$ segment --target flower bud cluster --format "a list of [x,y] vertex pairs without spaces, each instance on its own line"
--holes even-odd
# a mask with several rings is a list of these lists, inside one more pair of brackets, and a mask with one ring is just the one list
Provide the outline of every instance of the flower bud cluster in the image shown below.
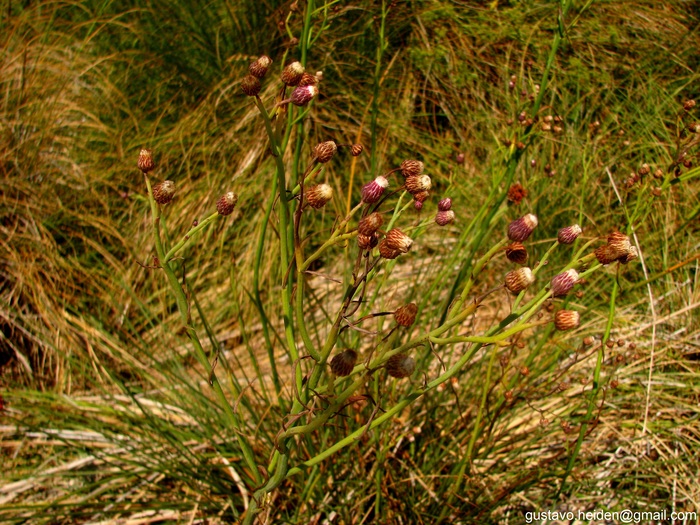
[[625,264],[637,258],[639,254],[636,247],[632,245],[628,236],[618,231],[613,231],[607,238],[606,245],[598,247],[595,251],[595,257],[601,264],[606,265],[610,264],[616,261]]

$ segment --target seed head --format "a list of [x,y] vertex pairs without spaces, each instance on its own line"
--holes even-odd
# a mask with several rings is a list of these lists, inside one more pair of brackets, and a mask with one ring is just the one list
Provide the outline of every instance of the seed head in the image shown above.
[[287,65],[283,70],[281,77],[283,83],[288,86],[297,86],[299,83],[305,71],[303,65],[298,61],[294,61]]
[[554,321],[556,329],[561,331],[565,331],[577,328],[580,324],[580,317],[579,312],[571,310],[560,310],[555,313]]
[[313,154],[317,161],[321,163],[326,163],[332,159],[335,154],[337,150],[337,146],[335,142],[331,140],[319,143],[314,149],[314,153]]
[[578,272],[574,269],[570,269],[553,277],[550,284],[550,288],[554,297],[563,296],[567,295],[579,278]]
[[628,252],[624,255],[619,257],[618,259],[621,264],[626,264],[633,260],[637,259],[639,255],[638,252],[637,248],[635,246],[631,246]]
[[379,243],[378,248],[381,257],[387,259],[392,260],[397,258],[402,252],[396,249],[390,247],[386,239]]
[[688,99],[690,100],[686,100],[683,104],[683,107],[687,112],[696,106],[696,101],[693,99]]
[[443,199],[438,202],[438,210],[441,211],[447,211],[451,209],[452,203],[452,199],[448,197]]
[[535,279],[530,268],[528,267],[523,267],[507,273],[505,279],[505,286],[512,294],[518,294],[529,287],[533,283]]
[[363,145],[358,143],[359,144],[353,144],[351,147],[351,152],[352,156],[356,157],[360,155],[363,151],[364,149]]
[[505,252],[507,259],[512,262],[522,265],[526,263],[528,258],[528,254],[526,248],[521,242],[515,242],[506,247]]
[[299,106],[304,106],[308,104],[317,94],[318,90],[314,85],[308,85],[304,86],[300,85],[292,92],[290,100],[294,105]]
[[380,200],[385,190],[389,185],[389,181],[385,177],[380,175],[371,182],[363,186],[362,191],[362,199],[365,203],[374,204]]
[[558,242],[561,244],[572,244],[578,237],[582,232],[582,228],[577,224],[565,227],[559,230],[558,235]]
[[365,236],[371,236],[381,227],[383,223],[383,219],[382,215],[378,212],[374,212],[360,220],[358,227],[358,233]]
[[435,222],[440,226],[445,226],[450,223],[454,221],[455,217],[454,211],[450,210],[444,211],[438,211],[435,217]]
[[390,249],[397,250],[401,253],[407,253],[410,249],[414,241],[404,233],[398,228],[393,228],[387,233],[385,241]]
[[330,185],[323,183],[311,187],[306,191],[305,196],[306,200],[311,207],[315,209],[319,209],[325,206],[333,198],[333,190]]
[[154,199],[158,204],[163,205],[167,204],[171,202],[175,193],[175,185],[173,181],[167,180],[162,182],[155,185],[152,190]]
[[137,164],[139,169],[145,174],[149,173],[151,171],[155,168],[155,164],[152,155],[152,150],[144,148],[140,151]]
[[517,242],[523,242],[529,237],[538,224],[538,220],[536,216],[532,214],[528,214],[511,222],[508,228],[508,236],[510,240]]
[[391,377],[398,378],[402,378],[409,377],[415,370],[416,364],[413,358],[402,353],[392,355],[387,361],[386,368],[388,373]]
[[262,55],[249,66],[249,73],[256,78],[261,79],[265,76],[269,68],[272,63],[272,59],[266,55]]
[[418,309],[417,304],[412,302],[401,307],[396,310],[394,314],[394,317],[398,325],[405,327],[409,327],[413,325],[415,321]]
[[413,195],[415,195],[421,192],[430,190],[432,184],[430,176],[426,175],[421,175],[417,176],[410,176],[406,177],[405,184],[406,190]]
[[232,213],[238,200],[238,196],[234,192],[230,191],[225,194],[217,201],[217,205],[216,207],[219,214],[223,216],[227,216]]
[[357,353],[351,349],[347,349],[334,356],[330,363],[331,370],[336,376],[343,377],[348,376],[352,371],[357,360]]
[[418,176],[422,174],[424,169],[424,165],[421,161],[410,159],[411,160],[406,160],[401,163],[400,169],[404,177]]
[[651,170],[650,167],[647,163],[645,163],[639,168],[637,173],[641,176],[644,176],[649,174]]
[[374,234],[368,236],[366,235],[358,234],[357,239],[358,245],[361,250],[368,250],[372,249],[377,246],[379,240],[378,236],[375,232]]
[[247,75],[242,79],[241,84],[241,88],[245,95],[252,97],[258,95],[261,89],[261,85],[259,79],[252,75]]

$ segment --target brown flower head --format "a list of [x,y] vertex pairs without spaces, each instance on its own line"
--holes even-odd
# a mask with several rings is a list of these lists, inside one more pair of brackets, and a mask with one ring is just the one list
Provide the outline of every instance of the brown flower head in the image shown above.
[[560,310],[555,313],[554,321],[556,329],[561,331],[565,331],[577,328],[580,323],[580,317],[579,312],[570,310]]
[[283,83],[288,86],[297,86],[299,83],[305,71],[303,65],[298,61],[294,61],[287,65],[283,70],[281,77]]
[[385,241],[387,243],[388,247],[394,250],[397,250],[401,253],[407,253],[410,249],[414,241],[404,233],[398,228],[393,228],[387,233]]
[[362,153],[364,149],[363,145],[358,143],[359,144],[353,144],[351,147],[351,153],[353,157],[357,157],[358,156]]
[[233,211],[238,200],[238,196],[234,192],[230,191],[223,195],[217,202],[217,211],[220,215],[225,216],[230,215]]
[[450,210],[444,211],[438,211],[435,217],[435,222],[440,226],[445,226],[450,223],[454,221],[455,217],[454,211]]
[[372,249],[377,246],[379,239],[378,235],[375,233],[368,236],[366,235],[358,234],[357,239],[358,245],[361,250],[368,250]]
[[265,76],[269,68],[272,63],[272,60],[269,56],[263,55],[249,65],[249,74],[261,80]]
[[432,185],[431,178],[427,175],[420,175],[418,176],[410,176],[406,177],[405,182],[405,187],[407,191],[413,195],[415,195],[421,192],[430,190]]
[[334,356],[330,363],[331,370],[336,376],[343,377],[348,376],[352,371],[356,363],[358,357],[356,351],[351,349],[347,349]]
[[383,218],[380,212],[374,212],[361,219],[358,225],[358,233],[365,236],[372,236],[383,224]]
[[247,75],[242,79],[241,84],[241,89],[245,95],[252,97],[258,95],[261,89],[261,85],[259,79],[252,75]]
[[332,159],[335,154],[337,150],[337,146],[335,142],[331,140],[319,143],[314,149],[313,155],[316,160],[321,163],[327,163]]
[[152,150],[144,148],[140,151],[137,164],[139,169],[145,174],[151,172],[155,167],[155,165],[152,154]]
[[401,162],[400,169],[404,177],[417,176],[422,175],[424,168],[424,164],[420,161],[411,159]]
[[415,371],[416,363],[413,358],[402,353],[392,355],[387,361],[386,368],[388,373],[391,377],[398,378],[403,378],[408,377]]
[[505,250],[505,253],[508,260],[517,264],[523,265],[527,262],[528,256],[527,250],[523,244],[519,242],[514,242],[507,246]]
[[380,241],[378,248],[381,257],[387,259],[392,260],[397,258],[402,252],[394,248],[390,247],[385,238],[385,240]]
[[448,197],[443,199],[438,202],[438,210],[441,211],[447,211],[451,209],[452,203],[452,199]]
[[508,191],[507,196],[508,201],[515,205],[520,204],[525,197],[527,197],[528,193],[526,189],[519,183],[515,183],[510,187]]
[[155,185],[152,190],[154,199],[158,204],[163,205],[167,204],[171,202],[175,193],[175,185],[173,181],[167,180],[162,182]]
[[507,273],[504,282],[506,288],[513,294],[518,294],[529,287],[533,283],[535,279],[530,268],[526,267],[523,267]]
[[315,209],[319,209],[325,206],[328,202],[332,200],[333,194],[333,190],[330,185],[323,183],[311,187],[306,191],[305,196],[306,200],[311,207]]
[[301,84],[295,88],[291,95],[290,101],[297,106],[305,106],[317,95],[318,91],[315,85],[310,85],[302,86]]
[[405,327],[409,327],[413,325],[415,321],[418,309],[417,304],[412,302],[398,308],[394,313],[394,317],[398,325]]

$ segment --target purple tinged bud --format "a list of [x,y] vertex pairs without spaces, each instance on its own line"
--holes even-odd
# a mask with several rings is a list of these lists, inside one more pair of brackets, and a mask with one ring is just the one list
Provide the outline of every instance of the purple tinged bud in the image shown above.
[[536,216],[532,214],[528,214],[511,222],[508,228],[508,236],[510,240],[517,242],[523,242],[529,237],[538,224],[538,220]]
[[316,96],[318,92],[317,88],[314,85],[298,86],[292,93],[290,100],[294,105],[299,106],[305,106]]
[[422,210],[423,206],[423,202],[422,202],[418,200],[414,200],[413,203],[415,209],[419,211]]
[[438,210],[441,211],[447,211],[451,209],[452,204],[452,200],[448,197],[443,199],[438,202]]
[[438,211],[435,218],[435,222],[440,226],[444,226],[454,221],[455,217],[454,211],[450,210],[443,211]]
[[568,294],[579,279],[579,275],[577,271],[573,269],[568,270],[559,274],[552,278],[550,286],[553,297],[564,296]]
[[371,182],[365,185],[362,189],[362,200],[366,203],[373,204],[379,201],[383,194],[384,190],[388,187],[389,183],[388,179],[380,175]]
[[572,244],[578,237],[582,232],[582,228],[577,224],[576,224],[560,229],[558,233],[558,242],[561,244]]

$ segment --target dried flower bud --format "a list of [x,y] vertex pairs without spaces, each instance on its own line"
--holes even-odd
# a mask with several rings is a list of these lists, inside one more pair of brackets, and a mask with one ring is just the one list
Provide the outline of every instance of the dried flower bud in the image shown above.
[[330,369],[336,376],[343,377],[347,376],[352,372],[358,357],[356,352],[351,349],[347,349],[334,356],[330,363]]
[[299,81],[298,86],[302,87],[305,86],[315,86],[319,83],[317,77],[309,73],[304,72],[301,77]]
[[538,224],[538,220],[536,216],[532,214],[528,214],[511,222],[508,228],[508,236],[510,240],[518,242],[523,242],[529,237]]
[[696,105],[696,101],[693,99],[689,99],[684,102],[683,105],[684,110],[688,111],[695,107]]
[[374,212],[360,220],[358,227],[358,233],[365,236],[370,236],[374,234],[383,224],[383,219],[382,215],[378,212]]
[[306,200],[311,207],[315,209],[319,209],[325,206],[333,197],[333,190],[330,185],[323,183],[310,187],[305,193]]
[[357,239],[359,248],[362,250],[368,250],[372,249],[377,246],[379,239],[376,233],[368,236],[366,235],[358,234]]
[[388,373],[391,377],[398,378],[403,378],[408,377],[415,371],[416,363],[413,358],[402,353],[392,355],[387,361],[386,368]]
[[175,193],[175,185],[173,181],[167,180],[162,182],[155,185],[152,190],[154,199],[158,204],[163,205],[167,204],[171,202]]
[[216,208],[218,213],[223,216],[227,216],[232,213],[238,200],[238,196],[233,192],[226,192],[217,202]]
[[463,164],[465,160],[465,156],[463,152],[462,154],[461,152],[457,154],[456,158],[456,162],[459,164]]
[[389,181],[385,177],[380,175],[371,182],[363,186],[362,191],[362,200],[369,204],[374,204],[380,200],[384,191],[389,186]]
[[317,94],[318,90],[314,85],[310,85],[302,86],[301,84],[295,88],[291,95],[290,101],[297,106],[304,106],[308,104]]
[[431,178],[427,175],[421,175],[417,176],[410,176],[406,177],[405,183],[405,187],[407,191],[413,195],[424,191],[428,191],[432,185]]
[[559,230],[558,235],[558,242],[561,244],[572,244],[578,237],[582,232],[582,228],[577,224],[565,227]]
[[406,160],[401,163],[400,169],[404,177],[418,176],[422,174],[424,169],[424,165],[421,161],[410,159],[411,160]]
[[528,254],[526,248],[522,243],[518,242],[514,242],[505,248],[505,253],[508,260],[517,264],[521,265],[525,264],[528,258]]
[[430,195],[429,191],[425,190],[427,191],[421,191],[415,194],[413,194],[414,200],[422,203],[426,201],[429,197]]
[[450,210],[444,211],[438,211],[435,218],[435,222],[440,226],[444,226],[454,221],[455,217],[454,211]]
[[249,66],[249,73],[256,78],[261,79],[265,76],[269,68],[272,63],[272,59],[266,55],[262,55]]
[[319,143],[314,149],[313,154],[317,161],[321,163],[326,163],[332,159],[335,154],[337,150],[337,146],[335,142],[331,140]]
[[600,264],[605,265],[611,264],[617,260],[617,257],[611,251],[607,245],[597,247],[594,253],[596,258]]
[[578,272],[572,268],[559,274],[552,278],[550,285],[551,292],[554,297],[563,296],[567,295],[579,278]]
[[378,248],[381,257],[387,259],[392,260],[397,258],[401,253],[401,251],[390,247],[385,239],[379,243]]
[[288,86],[297,86],[299,83],[305,71],[303,65],[298,61],[294,61],[287,65],[283,70],[281,77],[283,83]]
[[526,267],[523,267],[507,273],[505,279],[505,286],[512,294],[518,294],[530,286],[535,280],[534,276],[530,268]]
[[628,236],[618,231],[614,231],[607,237],[607,242],[610,253],[616,258],[625,256],[629,251],[631,247],[630,240]]
[[647,175],[651,172],[650,166],[646,163],[645,163],[639,168],[637,173],[641,176]]
[[362,153],[364,149],[363,145],[358,143],[359,144],[353,144],[351,147],[351,153],[353,157],[357,157],[358,156]]
[[441,211],[447,211],[451,209],[452,203],[452,199],[448,197],[443,199],[438,202],[438,210]]
[[388,232],[385,241],[390,249],[397,250],[401,253],[407,253],[410,249],[414,241],[404,233],[398,228],[394,228]]
[[144,148],[140,151],[137,164],[139,169],[145,174],[150,172],[155,168],[155,164],[152,155],[152,150]]
[[560,310],[555,313],[554,322],[556,329],[561,331],[565,331],[577,328],[580,324],[580,317],[579,312],[570,310]]
[[626,264],[633,260],[637,259],[639,255],[636,247],[635,246],[631,246],[628,252],[624,255],[619,257],[618,259],[620,263],[625,264]]
[[423,206],[423,202],[418,200],[415,200],[414,198],[413,204],[415,209],[418,211],[422,210]]
[[257,96],[261,89],[261,85],[259,79],[251,75],[248,75],[242,79],[241,84],[241,88],[245,95],[250,96]]
[[412,302],[401,307],[396,310],[394,314],[394,317],[398,325],[405,327],[409,327],[413,325],[415,321],[418,309],[417,304]]

